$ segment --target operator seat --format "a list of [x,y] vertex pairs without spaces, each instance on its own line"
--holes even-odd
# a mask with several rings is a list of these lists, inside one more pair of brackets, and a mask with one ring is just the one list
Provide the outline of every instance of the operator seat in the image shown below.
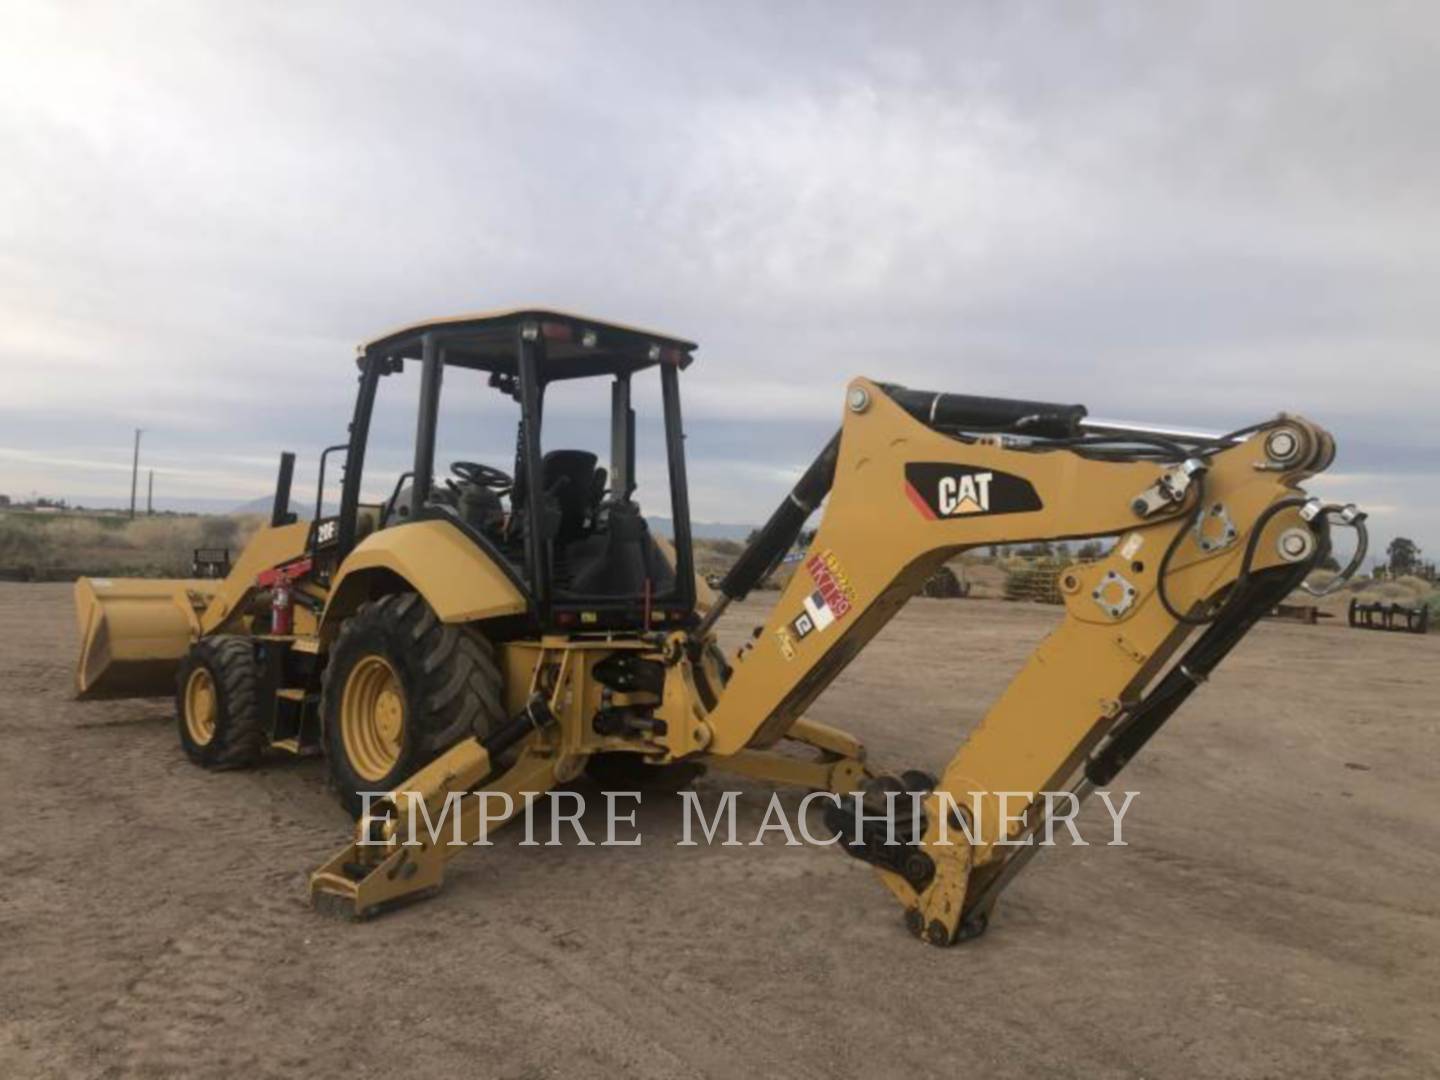
[[557,544],[566,544],[582,538],[588,533],[596,508],[597,455],[589,451],[573,449],[561,449],[548,452],[542,457],[542,487],[546,495],[555,497],[559,510],[559,523],[554,538]]

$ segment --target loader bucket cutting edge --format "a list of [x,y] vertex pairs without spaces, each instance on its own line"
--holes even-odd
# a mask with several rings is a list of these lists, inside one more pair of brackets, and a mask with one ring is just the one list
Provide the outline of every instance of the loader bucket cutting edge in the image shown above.
[[176,668],[199,630],[198,612],[204,609],[220,583],[212,580],[78,578],[75,587],[75,604],[81,647],[76,673],[76,693],[79,700],[164,696],[173,693]]

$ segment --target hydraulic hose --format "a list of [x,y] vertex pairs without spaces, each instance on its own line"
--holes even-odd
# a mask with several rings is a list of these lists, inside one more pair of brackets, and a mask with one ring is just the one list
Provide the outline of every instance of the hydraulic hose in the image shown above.
[[1214,612],[1201,616],[1192,616],[1179,612],[1170,601],[1165,584],[1170,562],[1182,539],[1194,526],[1206,503],[1203,477],[1197,482],[1195,506],[1185,524],[1174,536],[1162,557],[1157,576],[1157,593],[1167,613],[1178,622],[1192,626],[1208,625],[1216,621],[1242,591],[1249,578],[1261,535],[1269,521],[1285,509],[1304,506],[1309,501],[1300,497],[1289,497],[1270,504],[1257,517],[1246,545],[1240,571],[1229,595]]
[[720,585],[720,591],[731,600],[742,599],[757,585],[792,546],[810,515],[824,499],[833,484],[840,439],[837,432],[729,570]]
[[1368,529],[1364,523],[1366,515],[1356,512],[1354,507],[1326,506],[1321,513],[1327,516],[1333,513],[1338,513],[1342,523],[1355,530],[1357,539],[1355,550],[1346,566],[1328,583],[1322,587],[1313,587],[1306,581],[1301,581],[1300,588],[1310,595],[1316,597],[1324,597],[1339,591],[1354,575],[1362,565],[1369,548]]
[[806,521],[828,494],[833,485],[841,434],[837,431],[729,570],[719,585],[721,595],[706,613],[693,634],[695,640],[702,641],[732,601],[742,599],[770,573],[795,542]]

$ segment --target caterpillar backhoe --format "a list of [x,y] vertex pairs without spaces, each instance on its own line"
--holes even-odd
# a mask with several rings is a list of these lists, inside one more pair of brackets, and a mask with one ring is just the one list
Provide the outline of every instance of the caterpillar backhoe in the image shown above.
[[[855,799],[884,813],[830,816],[847,852],[872,865],[923,942],[945,946],[983,931],[998,896],[1037,848],[1019,842],[1045,823],[1040,793],[1067,792],[1077,799],[1108,783],[1257,621],[1330,553],[1332,525],[1355,527],[1361,540],[1341,582],[1363,559],[1364,514],[1305,496],[1299,483],[1332,463],[1333,438],[1308,420],[1286,414],[1227,435],[1092,420],[1083,406],[924,392],[858,378],[847,385],[840,428],[713,591],[694,573],[679,384],[697,346],[674,337],[549,310],[524,309],[424,322],[383,335],[359,349],[359,390],[347,440],[321,455],[314,517],[300,522],[290,508],[294,455],[283,455],[272,515],[221,581],[79,581],[81,697],[175,693],[181,746],[202,767],[254,766],[266,750],[325,754],[331,784],[357,819],[354,839],[311,876],[312,900],[361,918],[437,891],[448,860],[519,814],[527,799],[591,773],[631,781],[685,763]],[[1060,571],[1064,616],[939,775],[878,770],[855,737],[806,717],[806,709],[942,564],[970,548],[1072,538],[1106,538],[1107,555]],[[513,468],[457,459],[442,483],[435,471],[442,385],[464,379],[487,389],[511,419],[471,419],[458,428],[462,446],[514,437]],[[818,531],[763,627],[730,655],[716,644],[716,620],[778,565],[823,503]],[[412,455],[395,471],[366,466],[378,391],[408,372],[419,377]],[[551,446],[568,391],[590,378],[609,385],[608,469],[593,449]],[[324,514],[326,458],[343,454],[338,512]],[[669,505],[670,539],[651,533],[639,495]],[[896,837],[893,810],[902,795],[921,810]],[[1026,814],[1002,813],[999,795],[1032,792]],[[637,457],[640,432],[660,434],[664,455]],[[658,402],[659,423],[636,424],[640,401]],[[640,483],[636,466],[661,462],[662,481]],[[453,809],[452,829],[416,828]]]

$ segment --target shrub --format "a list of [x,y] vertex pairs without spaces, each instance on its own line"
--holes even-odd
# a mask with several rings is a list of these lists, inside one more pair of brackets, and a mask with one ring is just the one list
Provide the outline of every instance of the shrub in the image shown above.
[[239,531],[240,522],[234,517],[207,516],[199,520],[199,541],[202,546],[229,547],[234,545]]
[[48,565],[48,549],[39,531],[29,525],[7,518],[0,521],[0,571],[26,578],[34,577]]
[[263,518],[251,515],[237,517],[160,515],[132,520],[116,515],[35,515],[7,514],[0,518],[0,573],[14,577],[42,577],[62,570],[94,575],[187,577],[190,572],[195,547],[228,547],[235,556]]

